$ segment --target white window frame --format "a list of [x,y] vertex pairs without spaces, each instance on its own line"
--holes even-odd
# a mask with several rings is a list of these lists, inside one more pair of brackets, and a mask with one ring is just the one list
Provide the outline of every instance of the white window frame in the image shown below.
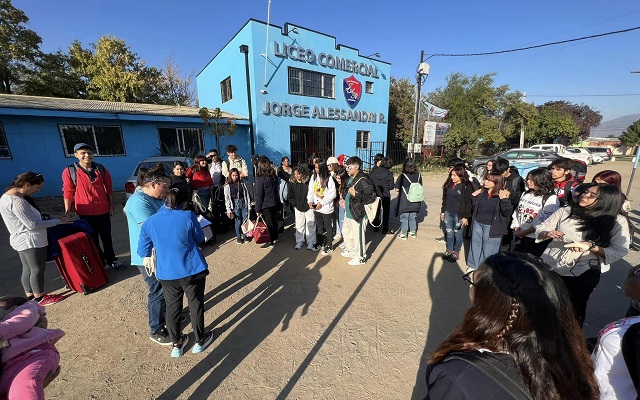
[[359,130],[357,131],[356,132],[356,148],[359,149],[370,149],[371,147],[371,131]]
[[0,150],[5,150],[5,148],[8,155],[3,156],[1,152],[0,155],[0,159],[12,159],[12,156],[6,136],[2,123],[0,123],[0,140],[4,140],[4,145],[0,145]]
[[221,97],[222,103],[224,103],[232,99],[233,98],[232,91],[231,76],[229,76],[220,82],[221,92]]
[[365,81],[365,92],[368,94],[373,94],[373,82],[371,81]]
[[[91,133],[91,140],[87,140],[86,143],[92,146],[94,150],[94,155],[99,156],[112,156],[116,157],[121,156],[126,156],[126,149],[122,133],[122,127],[118,125],[83,124],[60,124],[58,125],[63,145],[63,149],[66,158],[70,158],[74,157],[74,152],[68,153],[67,139],[65,136],[65,129],[72,127],[88,127]],[[101,150],[98,144],[98,140],[95,129],[96,127],[113,128],[117,128],[119,133],[119,138],[122,145],[122,153],[114,154],[107,154]],[[73,147],[76,143],[70,143]]]
[[[175,130],[178,147],[178,151],[187,151],[184,136],[185,131],[196,131],[198,135],[199,153],[204,153],[204,141],[203,132],[202,128],[180,127],[174,127],[158,126],[158,135],[160,134],[160,129],[171,129]],[[158,136],[159,144],[160,148],[162,148],[162,143],[159,136]]]

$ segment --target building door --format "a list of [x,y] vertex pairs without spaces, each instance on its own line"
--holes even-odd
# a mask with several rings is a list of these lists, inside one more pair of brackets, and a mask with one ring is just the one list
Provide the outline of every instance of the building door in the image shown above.
[[327,127],[314,127],[290,126],[291,150],[291,165],[295,165],[302,160],[308,160],[310,156],[314,153],[318,154],[325,159],[334,154],[334,143],[335,129]]

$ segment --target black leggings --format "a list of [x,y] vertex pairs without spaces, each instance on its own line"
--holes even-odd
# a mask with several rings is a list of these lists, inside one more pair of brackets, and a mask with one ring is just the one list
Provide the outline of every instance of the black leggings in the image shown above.
[[34,248],[18,251],[23,268],[22,270],[21,281],[25,294],[28,293],[39,294],[44,293],[44,277],[47,253],[47,246],[39,248]]
[[[332,219],[333,221],[333,213],[327,214],[322,213],[314,210],[315,221],[316,225],[316,243],[325,246],[332,246],[333,238],[334,233],[333,232]],[[326,233],[323,240],[323,233],[326,232]]]
[[278,238],[278,204],[270,207],[264,208],[262,210],[262,216],[267,227],[272,241],[276,241]]
[[591,269],[578,276],[574,277],[560,276],[568,290],[570,296],[570,300],[573,306],[577,321],[582,328],[585,319],[587,303],[591,294],[599,282],[601,273],[600,270]]

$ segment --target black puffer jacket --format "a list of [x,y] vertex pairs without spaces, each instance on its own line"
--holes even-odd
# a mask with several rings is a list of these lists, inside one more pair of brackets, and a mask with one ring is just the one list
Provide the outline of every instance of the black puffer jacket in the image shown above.
[[288,192],[288,200],[297,210],[301,212],[305,212],[309,210],[309,205],[307,201],[308,188],[309,182],[308,177],[306,182],[298,182],[293,180],[293,179],[288,182],[289,187]]
[[393,173],[389,169],[381,167],[375,166],[370,172],[369,176],[371,180],[374,185],[376,192],[379,197],[390,197],[390,192],[394,187],[394,182]]
[[366,216],[364,205],[372,203],[376,198],[376,192],[373,184],[368,175],[361,171],[356,175],[349,179],[347,186],[347,192],[349,188],[354,187],[356,194],[355,196],[350,196],[349,210],[354,220],[359,223]]
[[[470,218],[472,213],[472,194],[474,190],[473,185],[470,181],[460,183],[458,186],[458,191],[461,197],[459,202],[457,214],[460,219],[465,218]],[[443,189],[443,197],[441,209],[441,213],[444,213],[447,199],[447,193],[449,188],[448,186]]]

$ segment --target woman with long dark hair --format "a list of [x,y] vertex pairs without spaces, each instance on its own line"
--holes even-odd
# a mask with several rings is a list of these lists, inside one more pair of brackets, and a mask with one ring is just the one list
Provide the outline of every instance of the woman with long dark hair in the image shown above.
[[621,212],[623,197],[619,189],[615,185],[591,183],[580,196],[577,202],[558,210],[536,228],[537,241],[552,239],[541,258],[551,266],[552,270],[561,276],[569,292],[577,320],[581,326],[584,322],[588,298],[599,282],[602,264],[610,264],[620,259],[628,254],[630,243],[629,224]]
[[156,267],[155,274],[162,287],[166,304],[166,325],[172,344],[171,357],[181,357],[190,337],[182,334],[179,318],[182,308],[184,294],[187,298],[191,322],[196,342],[192,349],[192,353],[201,353],[214,340],[213,332],[204,330],[204,292],[208,266],[197,245],[206,239],[196,216],[190,209],[190,197],[174,188],[169,190],[166,196],[166,204],[155,214],[146,219],[142,225],[137,250],[139,257],[151,257],[153,247],[156,252]]
[[472,203],[471,199],[473,191],[473,186],[469,180],[468,174],[463,166],[460,164],[453,167],[448,178],[443,185],[443,197],[440,217],[445,226],[446,248],[443,258],[448,261],[455,262],[459,259],[459,254],[463,241],[463,231],[464,227],[468,226],[472,210]]
[[44,276],[46,264],[48,239],[47,234],[47,228],[62,224],[71,223],[76,218],[70,215],[44,220],[34,200],[31,196],[37,193],[43,187],[44,181],[42,174],[29,171],[18,175],[7,190],[0,198],[0,213],[10,234],[9,242],[12,248],[18,252],[22,267],[21,283],[27,299],[37,301],[40,305],[45,306],[59,302],[65,298],[60,295],[47,295],[44,288]]
[[468,268],[475,270],[485,258],[499,252],[502,236],[507,232],[508,220],[513,210],[513,206],[509,198],[509,191],[503,189],[505,180],[500,172],[492,172],[487,174],[482,187],[472,193],[472,205],[473,213],[472,238],[467,263]]
[[236,240],[238,244],[243,244],[246,238],[241,228],[242,223],[248,218],[250,199],[248,190],[244,182],[241,181],[240,176],[240,171],[236,168],[231,168],[224,188],[225,205],[227,217],[231,219],[235,219]]
[[201,203],[205,209],[202,213],[206,213],[211,199],[211,189],[213,182],[207,163],[206,159],[203,155],[199,155],[194,158],[194,164],[188,168],[185,174],[188,179],[192,189],[197,192]]
[[176,188],[180,191],[185,193],[191,196],[192,192],[191,186],[185,174],[185,166],[179,161],[174,161],[173,164],[172,172],[169,176],[171,183],[169,188]]
[[395,182],[394,189],[398,194],[398,200],[396,206],[396,215],[399,217],[401,225],[397,235],[398,239],[417,238],[417,216],[424,201],[414,202],[408,200],[408,193],[412,184],[415,183],[422,185],[422,178],[418,166],[413,159],[408,158],[404,160],[402,173]]
[[390,192],[394,187],[394,178],[393,173],[389,170],[392,166],[392,160],[381,154],[377,154],[374,159],[374,166],[370,172],[370,178],[374,185],[376,193],[381,200],[381,207],[382,213],[378,212],[377,216],[371,223],[374,227],[374,232],[378,232],[381,226],[382,230],[382,234],[387,234],[389,230],[390,202]]
[[309,189],[307,197],[309,207],[314,210],[316,229],[316,243],[312,251],[318,251],[322,250],[322,255],[327,255],[332,252],[333,232],[332,219],[334,208],[334,200],[336,196],[336,188],[334,179],[330,175],[326,162],[322,159],[317,159],[314,167],[314,171],[309,183]]
[[277,177],[269,159],[263,156],[258,160],[257,167],[254,191],[255,203],[255,210],[257,214],[262,216],[267,227],[271,238],[271,242],[267,243],[262,247],[266,248],[275,245],[278,239],[278,219],[279,197],[279,187]]
[[586,347],[580,327],[572,317],[572,307],[567,307],[568,295],[560,279],[538,258],[527,254],[503,252],[488,257],[475,271],[471,271],[463,277],[470,287],[471,304],[462,322],[430,356],[427,374],[428,399],[479,399],[505,400],[515,398],[476,366],[463,360],[472,357],[492,361],[502,374],[513,377],[533,400],[597,399],[599,394],[598,384],[594,376],[594,367]]
[[516,245],[515,250],[521,252],[528,253],[540,257],[548,245],[548,241],[536,242],[535,228],[544,221],[559,208],[560,204],[555,193],[553,180],[550,171],[545,168],[538,168],[529,172],[526,178],[526,184],[528,188],[521,196],[517,206],[513,213],[511,227],[514,231],[514,235],[520,238],[520,242]]

